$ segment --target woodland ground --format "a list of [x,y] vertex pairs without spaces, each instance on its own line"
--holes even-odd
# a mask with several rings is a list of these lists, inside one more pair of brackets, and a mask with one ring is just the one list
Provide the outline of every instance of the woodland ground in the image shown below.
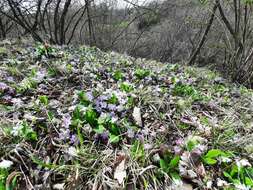
[[37,44],[24,40],[6,40],[1,42],[0,53],[0,190],[13,189],[135,189],[253,189],[253,142],[253,91],[242,86],[230,83],[214,72],[206,69],[161,63],[152,60],[138,59],[112,52],[105,53],[94,47],[61,47]]

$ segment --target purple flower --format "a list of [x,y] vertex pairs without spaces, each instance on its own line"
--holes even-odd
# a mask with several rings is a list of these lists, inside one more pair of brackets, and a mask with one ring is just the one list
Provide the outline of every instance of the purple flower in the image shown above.
[[99,143],[107,144],[109,139],[109,137],[108,132],[105,132],[101,134],[96,134],[95,137],[95,142],[97,143],[101,142]]
[[96,111],[100,113],[102,110],[102,108],[98,105],[95,106]]
[[5,78],[7,79],[6,80],[9,82],[14,82],[14,78],[10,76]]
[[91,101],[95,98],[94,97],[92,93],[93,92],[87,92],[86,95],[88,100]]
[[182,150],[183,149],[179,146],[175,146],[174,149],[174,153],[177,155],[181,154]]
[[142,141],[140,142],[144,142],[144,136],[141,134],[136,134],[135,137],[136,139]]
[[117,106],[117,111],[120,112],[124,110],[124,107],[122,105],[118,105],[120,106]]
[[65,114],[63,118],[63,127],[68,128],[69,128],[69,127],[71,123],[71,116],[69,114]]
[[135,133],[133,129],[131,128],[130,127],[127,131],[127,136],[130,138],[134,138]]
[[114,123],[118,121],[118,117],[114,116],[112,118],[111,116],[111,121]]
[[112,111],[109,115],[111,116],[109,117],[116,117],[116,114],[113,112]]
[[117,107],[116,105],[112,104],[108,104],[108,109],[112,111],[116,111]]
[[5,83],[1,82],[0,83],[0,91],[4,92],[8,87]]
[[109,98],[109,97],[105,95],[102,95],[98,97],[98,99],[103,101],[104,100],[108,100]]
[[127,104],[127,100],[125,98],[119,97],[121,98],[118,98],[119,103],[124,105],[126,102]]
[[108,142],[108,138],[109,138],[108,132],[105,132],[101,134],[100,137],[102,142],[107,143]]
[[77,137],[75,136],[77,135],[72,134],[70,138],[70,142],[73,144],[75,144],[75,145],[79,143],[79,141]]
[[59,131],[61,131],[59,135],[59,137],[62,141],[63,140],[69,139],[70,135],[70,130],[68,129],[64,130],[66,129],[62,129]]
[[107,103],[105,102],[100,102],[101,109],[102,108],[106,109],[105,108],[107,107]]
[[176,145],[180,146],[184,145],[184,139],[180,138],[175,141]]

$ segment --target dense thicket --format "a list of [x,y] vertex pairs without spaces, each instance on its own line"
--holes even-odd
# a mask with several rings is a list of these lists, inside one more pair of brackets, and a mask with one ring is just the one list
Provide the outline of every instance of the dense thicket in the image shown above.
[[92,46],[96,46],[104,50],[114,50],[123,53],[127,53],[133,56],[149,58],[165,62],[187,62],[190,64],[198,64],[216,68],[235,81],[252,86],[252,73],[253,69],[252,62],[253,49],[251,48],[253,43],[252,32],[252,5],[250,0],[238,0],[224,1],[216,0],[204,1],[190,0],[184,1],[180,0],[174,1],[170,0],[160,1],[156,1],[141,5],[132,3],[132,1],[124,0],[127,4],[125,8],[116,8],[117,1],[104,0],[98,3],[93,0],[39,0],[35,1],[25,0],[3,0],[0,5],[0,32],[1,38],[31,35],[36,41],[43,42],[48,42],[61,45],[66,44],[88,44]]

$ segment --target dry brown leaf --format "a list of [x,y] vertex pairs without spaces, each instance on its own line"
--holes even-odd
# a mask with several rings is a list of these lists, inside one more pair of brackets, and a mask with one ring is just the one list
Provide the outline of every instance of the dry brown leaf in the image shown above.
[[135,107],[133,111],[133,114],[132,115],[136,124],[141,127],[143,126],[143,124],[141,114],[141,109],[137,107]]
[[119,163],[115,169],[114,175],[114,179],[116,179],[120,185],[123,184],[125,177],[126,179],[127,174],[125,169],[126,159],[125,157],[124,159],[122,159],[120,163]]

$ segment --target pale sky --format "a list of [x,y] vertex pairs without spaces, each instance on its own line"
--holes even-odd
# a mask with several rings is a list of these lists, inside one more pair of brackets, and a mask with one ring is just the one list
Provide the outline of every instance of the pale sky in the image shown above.
[[[117,7],[122,8],[123,8],[127,6],[131,6],[131,4],[126,2],[127,1],[121,0],[106,0],[109,2],[115,4],[117,4]],[[155,1],[163,1],[161,0],[126,0],[135,4],[142,5],[144,5],[150,2]],[[105,0],[94,0],[99,3],[99,2],[103,2]]]

